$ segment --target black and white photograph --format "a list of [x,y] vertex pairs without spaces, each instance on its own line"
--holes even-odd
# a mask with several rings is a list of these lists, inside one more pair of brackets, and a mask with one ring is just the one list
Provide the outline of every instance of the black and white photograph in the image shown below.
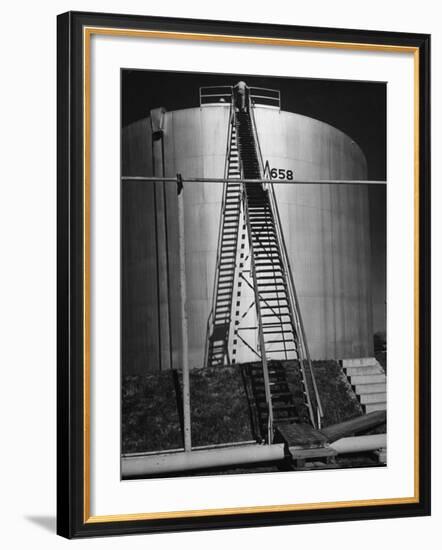
[[122,347],[121,360],[121,474],[123,479],[368,467],[387,465],[386,208],[386,83],[121,69],[121,77],[121,276]]

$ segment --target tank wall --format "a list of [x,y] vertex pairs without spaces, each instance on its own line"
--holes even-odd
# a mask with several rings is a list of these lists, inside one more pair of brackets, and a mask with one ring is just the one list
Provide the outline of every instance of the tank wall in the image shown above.
[[[312,357],[316,359],[366,356],[372,354],[372,319],[368,198],[367,189],[362,186],[275,186],[286,241]],[[123,265],[123,315],[126,356],[124,373],[160,369],[161,330],[157,329],[164,307],[169,311],[169,330],[171,353],[170,366],[179,368],[181,364],[181,304],[179,280],[178,208],[175,182],[164,185],[165,229],[168,244],[167,271],[154,262],[158,249],[153,240],[159,224],[155,220],[159,189],[142,190],[123,193],[123,214],[128,220],[126,269]],[[299,115],[258,107],[255,114],[263,158],[272,168],[293,170],[296,178],[317,179],[366,179],[366,161],[360,149],[348,136],[324,123]],[[222,195],[222,186],[218,184],[184,184],[185,252],[186,261],[189,362],[191,367],[202,367],[207,333],[207,321],[212,301]],[[166,113],[162,151],[164,176],[175,176],[178,171],[185,177],[221,178],[224,174],[230,108],[220,106],[180,110]],[[150,122],[147,118],[143,124],[132,125],[123,135],[123,173],[129,175],[159,175],[159,166],[153,166]],[[168,278],[168,295],[159,299],[156,287],[164,277]],[[144,238],[149,245],[137,251],[129,242],[134,236]],[[130,299],[129,306],[124,305],[124,291]],[[139,155],[146,157],[140,165]]]
[[[177,188],[175,183],[157,184],[132,182],[123,184],[122,200],[123,236],[123,364],[125,373],[132,374],[168,367],[181,368],[181,299],[179,275],[179,245]],[[229,115],[229,107],[212,108],[173,111],[165,114],[163,143],[153,142],[150,118],[137,122],[124,129],[122,149],[122,174],[140,176],[162,175],[174,177],[179,172],[185,177],[223,177],[226,152]],[[212,302],[222,194],[222,184],[186,184],[183,192],[184,208],[187,308],[188,320],[189,362],[191,367],[200,367],[203,363],[207,321]],[[163,243],[167,241],[167,261],[160,261],[162,246],[158,244],[161,234]],[[170,361],[166,361],[168,350],[163,349],[166,342],[170,347]],[[134,246],[137,241],[143,241],[146,245]],[[159,212],[163,213],[163,219],[159,219]],[[161,292],[166,285],[168,292]]]
[[[154,188],[138,182],[122,183],[121,201],[121,224],[124,229],[121,233],[122,261],[122,363],[124,374],[143,374],[147,369],[159,369],[159,337],[157,291],[158,275],[156,264],[155,218],[145,214],[150,212],[154,203]],[[122,174],[128,176],[150,175],[152,171],[152,143],[149,119],[143,119],[124,129],[122,144]]]
[[[371,356],[373,352],[372,308],[370,272],[370,236],[367,186],[326,185],[316,186],[298,184],[293,186],[281,185],[275,188],[281,219],[311,354],[314,359]],[[366,161],[358,145],[343,133],[322,122],[299,115],[259,108],[254,111],[263,160],[272,168],[293,170],[295,179],[366,179]]]
[[[212,302],[222,194],[222,184],[205,184],[188,184],[183,191],[184,209],[184,234],[186,267],[189,362],[190,367],[202,367],[207,329],[207,321]],[[187,177],[219,178],[224,176],[228,132],[229,114],[229,107],[205,107],[171,112],[166,114],[165,151],[166,176],[173,176],[178,172]]]

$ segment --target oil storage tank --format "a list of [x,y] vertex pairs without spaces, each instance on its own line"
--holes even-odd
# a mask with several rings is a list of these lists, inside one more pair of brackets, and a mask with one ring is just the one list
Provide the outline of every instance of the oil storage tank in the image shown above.
[[[283,231],[312,359],[339,359],[372,355],[373,340],[370,265],[370,231],[368,191],[365,185],[306,184],[274,185]],[[177,183],[127,181],[122,183],[122,307],[123,369],[126,374],[180,367],[182,350],[181,333],[181,298],[179,282],[179,248]],[[122,144],[122,176],[145,176],[174,177],[178,172],[185,178],[224,178],[232,107],[221,95],[216,101],[202,102],[199,107],[168,112],[157,108],[146,118],[124,128]],[[367,176],[366,160],[359,146],[341,131],[323,122],[294,113],[282,111],[279,105],[255,99],[252,107],[265,178],[277,173],[298,180],[365,180]],[[212,304],[223,191],[221,183],[184,183],[183,198],[189,357],[190,367],[203,367],[208,330],[207,323]]]

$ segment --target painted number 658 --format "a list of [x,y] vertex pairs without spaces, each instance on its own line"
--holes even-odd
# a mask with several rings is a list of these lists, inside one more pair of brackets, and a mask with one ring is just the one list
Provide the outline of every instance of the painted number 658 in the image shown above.
[[284,180],[293,180],[293,170],[287,170],[279,168],[270,168],[269,162],[266,161],[264,172],[264,177],[275,180],[275,179]]

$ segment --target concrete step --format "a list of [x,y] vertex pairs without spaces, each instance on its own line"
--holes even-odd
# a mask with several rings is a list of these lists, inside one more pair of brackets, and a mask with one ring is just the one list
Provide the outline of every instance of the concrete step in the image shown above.
[[381,393],[386,391],[386,382],[384,381],[385,382],[370,384],[359,384],[355,386],[355,390],[357,394]]
[[381,367],[377,365],[368,365],[370,366],[349,367],[345,368],[347,376],[359,375],[382,374],[383,374],[383,371]]
[[342,360],[342,364],[344,368],[351,367],[361,367],[365,366],[378,365],[378,364],[377,360],[373,357],[367,357],[365,358],[360,358],[344,359]]
[[386,383],[386,378],[385,374],[371,374],[367,375],[355,375],[351,376],[351,384],[355,386],[363,384],[371,384]]
[[376,403],[368,404],[364,405],[366,414],[379,410],[386,410],[387,408],[387,406],[385,402],[381,403]]
[[381,403],[386,402],[387,398],[387,396],[386,392],[382,392],[384,393],[380,393],[362,394],[360,396],[360,401],[362,404]]

